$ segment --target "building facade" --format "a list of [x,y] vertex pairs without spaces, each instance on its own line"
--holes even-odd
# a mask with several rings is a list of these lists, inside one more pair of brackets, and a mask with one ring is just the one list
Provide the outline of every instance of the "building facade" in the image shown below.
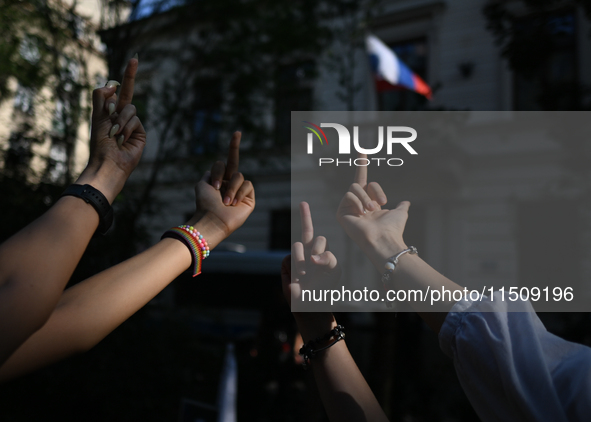
[[[37,9],[37,5],[22,5],[22,22],[15,22],[16,39],[20,40],[18,53],[26,65],[37,69],[38,74],[45,78],[41,86],[31,87],[21,84],[16,76],[10,76],[6,82],[10,96],[1,99],[0,108],[0,148],[3,158],[0,165],[7,174],[23,172],[30,183],[44,182],[63,184],[75,177],[83,170],[88,160],[91,104],[91,88],[104,85],[107,79],[107,65],[104,47],[96,33],[109,17],[99,0],[87,0],[76,2],[51,1],[46,9]],[[47,35],[55,24],[53,36]]]
[[[428,181],[405,180],[394,200],[410,199],[413,203],[408,232],[413,233],[425,259],[437,269],[462,285],[485,279],[496,285],[507,283],[531,283],[532,279],[550,280],[556,271],[537,265],[528,252],[538,241],[535,235],[552,221],[557,235],[578,232],[571,223],[585,224],[578,210],[586,189],[581,186],[562,191],[558,188],[568,175],[564,159],[570,153],[563,145],[506,138],[470,145],[460,143],[451,150],[441,146],[424,144],[425,152],[447,163],[426,174],[444,184],[435,190]],[[530,80],[511,70],[494,38],[483,10],[488,3],[484,1],[397,1],[382,1],[368,29],[387,44],[434,89],[432,102],[408,91],[376,92],[365,52],[361,49],[355,51],[354,79],[359,86],[352,95],[355,110],[439,110],[512,111],[540,109],[535,100],[538,87]],[[298,216],[292,200],[291,169],[288,150],[268,148],[258,156],[247,156],[253,141],[245,132],[245,157],[241,170],[256,184],[257,208],[242,228],[227,239],[226,249],[253,251],[285,250],[289,248],[291,216]],[[281,90],[264,117],[281,140],[289,136],[287,110],[346,110],[347,104],[338,93],[341,88],[337,71],[328,65],[326,56],[313,60],[306,58],[288,63],[283,67],[290,88]],[[562,40],[548,66],[549,79],[563,73],[583,86],[589,82],[589,23],[579,8],[551,10],[548,20],[556,24]],[[163,203],[158,214],[145,220],[153,230],[154,240],[168,227],[186,219],[193,209],[193,183],[213,159],[203,161],[197,170],[181,171],[184,166],[193,166],[179,158],[174,170],[162,171],[154,193]],[[170,15],[165,12],[157,16],[136,20],[102,37],[112,49],[119,36],[133,34],[133,44],[127,50],[145,49],[148,44],[158,44],[172,50],[182,45],[178,39],[180,32],[187,38],[197,35],[171,26]],[[143,56],[138,75],[139,93],[162,89],[165,80],[180,71],[180,63],[170,58],[155,63]],[[155,126],[150,132],[144,157],[136,175],[138,181],[150,173],[153,163],[161,152],[161,131]],[[569,277],[582,277],[586,270],[582,262],[569,259]],[[146,107],[148,121],[164,113],[151,103]],[[528,12],[516,2],[512,7],[527,22]],[[557,205],[538,207],[541,203],[558,204],[568,200],[571,206],[565,208]],[[317,68],[317,78],[307,77],[309,66]],[[549,249],[542,261],[550,262],[552,253]],[[234,112],[215,104],[222,114]],[[529,217],[532,209],[542,210],[533,218]],[[229,140],[229,133],[215,133]],[[585,241],[579,235],[573,245]],[[348,240],[341,238],[335,243],[346,244]]]

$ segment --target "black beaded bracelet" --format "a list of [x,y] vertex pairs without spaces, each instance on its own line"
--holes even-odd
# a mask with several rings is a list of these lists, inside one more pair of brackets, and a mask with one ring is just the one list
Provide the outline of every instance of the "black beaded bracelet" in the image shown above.
[[[341,340],[345,339],[345,329],[343,325],[338,325],[330,331],[326,335],[322,336],[310,341],[302,346],[299,352],[299,354],[303,356],[304,361],[303,365],[305,369],[309,364],[310,359],[316,356],[318,352],[325,350],[331,347]],[[335,340],[331,343],[322,347],[321,344],[332,339]]]

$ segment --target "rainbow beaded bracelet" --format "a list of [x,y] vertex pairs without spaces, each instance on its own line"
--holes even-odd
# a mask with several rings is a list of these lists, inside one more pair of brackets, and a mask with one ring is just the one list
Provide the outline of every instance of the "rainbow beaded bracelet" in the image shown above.
[[173,238],[178,240],[187,246],[192,256],[193,278],[201,273],[201,261],[209,256],[210,252],[208,244],[204,238],[193,226],[185,225],[171,228],[162,235],[161,239],[168,238]]

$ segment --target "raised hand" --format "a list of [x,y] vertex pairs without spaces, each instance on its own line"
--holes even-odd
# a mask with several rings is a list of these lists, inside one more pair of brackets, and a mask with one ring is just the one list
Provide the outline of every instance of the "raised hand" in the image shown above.
[[105,87],[97,89],[93,92],[93,106],[89,161],[87,167],[76,183],[83,184],[90,184],[101,191],[111,203],[121,190],[126,180],[139,162],[146,140],[146,132],[140,120],[136,115],[136,109],[131,103],[133,96],[135,75],[138,67],[138,60],[134,58],[128,62],[121,88],[119,101],[115,92],[119,83],[115,81],[109,81]]
[[106,161],[112,162],[128,177],[137,165],[146,142],[146,133],[136,113],[136,108],[130,103],[133,97],[135,76],[138,66],[138,60],[134,58],[129,60],[121,87],[119,99],[115,93],[118,83],[110,80],[104,88],[96,89],[93,93],[93,104],[92,127],[89,165],[99,165]]
[[216,162],[212,167],[211,172],[206,172],[195,188],[196,200],[196,213],[191,222],[196,222],[205,217],[217,228],[216,233],[212,233],[212,241],[208,237],[208,242],[216,244],[241,226],[254,209],[255,205],[255,194],[253,185],[238,171],[239,157],[239,149],[241,136],[241,132],[235,132],[230,143],[227,165],[222,161]]
[[[396,208],[390,210],[380,208],[387,204],[387,198],[379,184],[375,182],[367,183],[367,166],[358,166],[354,182],[340,203],[337,213],[337,219],[348,235],[366,252],[377,246],[389,246],[401,250],[406,248],[403,239],[403,233],[408,216],[409,202],[405,201],[398,204]],[[360,158],[365,158],[365,155],[360,155]]]
[[[302,233],[301,242],[297,242],[292,245],[292,254],[285,257],[282,263],[281,273],[284,296],[290,305],[292,298],[299,299],[302,289],[321,289],[335,284],[340,278],[342,269],[338,266],[336,257],[328,249],[328,243],[325,237],[321,236],[314,237],[314,231],[309,204],[303,201],[300,205],[300,210]],[[333,328],[335,324],[332,314],[328,312],[293,312],[302,334],[305,341],[314,338]]]
[[[314,231],[311,213],[308,203],[302,202],[300,206],[301,228],[302,226],[301,242],[297,242],[292,245],[292,281],[306,287],[316,288],[320,288],[339,280],[341,274],[341,270],[337,263],[336,257],[328,249],[328,240],[323,236],[314,237]],[[292,286],[287,286],[290,290]]]

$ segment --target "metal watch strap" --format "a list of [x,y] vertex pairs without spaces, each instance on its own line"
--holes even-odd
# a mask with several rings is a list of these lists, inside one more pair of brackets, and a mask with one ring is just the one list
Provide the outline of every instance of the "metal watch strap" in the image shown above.
[[84,185],[73,184],[66,189],[61,196],[74,196],[83,199],[85,202],[90,204],[97,212],[99,216],[99,225],[96,232],[105,235],[113,223],[113,210],[107,199],[100,191],[88,184]]

